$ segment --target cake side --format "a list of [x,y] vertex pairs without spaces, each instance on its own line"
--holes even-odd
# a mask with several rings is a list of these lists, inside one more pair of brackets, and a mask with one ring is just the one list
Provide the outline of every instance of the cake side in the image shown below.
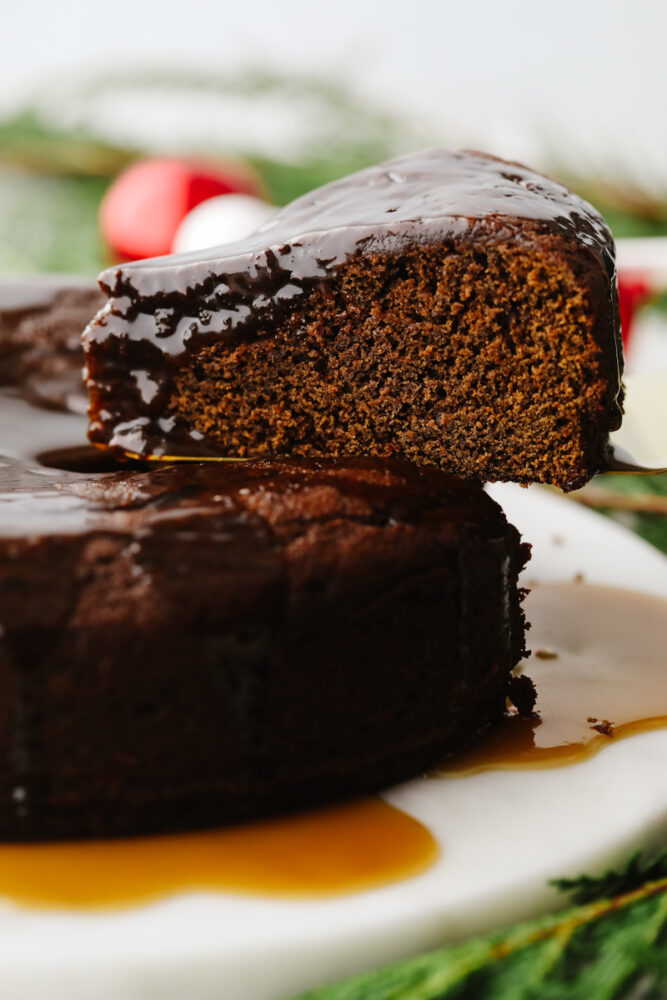
[[66,275],[55,275],[9,278],[0,280],[0,385],[20,385],[24,394],[29,393],[43,404],[58,409],[72,409],[77,412],[84,412],[87,404],[83,375],[83,361],[81,347],[81,333],[105,301],[95,282]]
[[448,470],[482,479],[542,480],[574,489],[604,465],[609,431],[620,424],[620,345],[611,236],[600,216],[569,191],[525,168],[480,155],[435,150],[370,169],[300,199],[247,241],[207,254],[147,262],[104,273],[101,283],[113,297],[86,334],[93,442],[143,456],[277,456],[371,454],[432,462]]
[[94,476],[66,472],[54,479],[14,468],[12,493],[0,489],[0,675],[5,693],[0,719],[0,837],[17,840],[126,834],[216,825],[369,791],[411,776],[468,741],[503,712],[512,668],[524,652],[524,629],[517,578],[528,551],[496,505],[476,486],[402,463],[350,462],[243,463],[229,466],[192,464]]

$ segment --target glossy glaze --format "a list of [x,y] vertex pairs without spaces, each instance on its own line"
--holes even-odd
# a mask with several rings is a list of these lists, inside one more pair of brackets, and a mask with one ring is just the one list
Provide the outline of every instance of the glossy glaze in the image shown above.
[[[551,239],[579,258],[579,265],[607,276],[593,306],[607,321],[607,332],[616,345],[618,373],[616,391],[620,392],[620,337],[608,279],[614,276],[613,240],[605,223],[593,208],[566,188],[526,168],[482,154],[435,149],[370,168],[297,199],[244,241],[198,253],[154,259],[104,271],[100,281],[110,301],[87,330],[88,383],[91,394],[91,440],[129,453],[157,458],[170,455],[213,458],[221,452],[182,418],[165,417],[177,370],[207,345],[221,340],[231,345],[266,334],[299,309],[299,299],[334,279],[342,265],[355,256],[396,254],[415,245],[490,246],[507,243],[530,248]],[[620,421],[619,407],[609,416],[612,426]]]

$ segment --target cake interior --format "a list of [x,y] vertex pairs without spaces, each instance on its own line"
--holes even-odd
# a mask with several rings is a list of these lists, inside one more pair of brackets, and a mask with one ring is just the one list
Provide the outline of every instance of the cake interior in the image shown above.
[[259,330],[234,342],[222,338],[202,347],[176,370],[168,409],[230,456],[393,455],[438,465],[465,477],[483,480],[543,481],[573,489],[598,469],[615,409],[616,367],[600,347],[595,304],[601,293],[585,261],[546,240],[535,248],[501,244],[484,248],[418,247],[404,253],[353,257],[330,279],[300,299],[298,311],[285,316],[272,331]]

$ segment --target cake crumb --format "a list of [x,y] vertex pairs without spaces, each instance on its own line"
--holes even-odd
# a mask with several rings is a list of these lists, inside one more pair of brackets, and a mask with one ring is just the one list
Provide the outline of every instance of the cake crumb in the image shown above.
[[512,676],[509,681],[508,696],[510,700],[516,708],[521,716],[528,717],[534,715],[534,710],[537,696],[535,687],[533,681],[524,674],[516,676]]
[[535,652],[535,656],[543,660],[550,660],[557,659],[559,655],[558,653],[552,650],[546,649],[537,649]]
[[614,731],[613,724],[608,720],[599,720],[595,717],[587,717],[587,721],[592,728],[602,735],[612,738],[614,735]]

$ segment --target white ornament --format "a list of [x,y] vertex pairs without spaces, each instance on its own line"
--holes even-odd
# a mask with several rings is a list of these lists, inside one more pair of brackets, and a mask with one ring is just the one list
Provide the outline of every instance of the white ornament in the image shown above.
[[253,196],[241,194],[227,194],[210,198],[196,206],[182,221],[175,235],[172,247],[172,253],[182,253],[196,251],[223,244],[231,243],[244,238],[268,220],[277,211],[276,207]]

